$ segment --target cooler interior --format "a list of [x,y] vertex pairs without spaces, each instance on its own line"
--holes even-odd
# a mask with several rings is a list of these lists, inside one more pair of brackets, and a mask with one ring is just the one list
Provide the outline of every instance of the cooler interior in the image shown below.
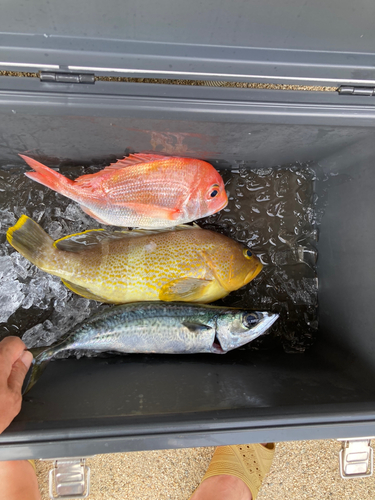
[[[179,87],[96,82],[95,88],[65,89],[34,81],[25,89],[18,80],[9,77],[1,81],[4,89],[0,94],[0,150],[1,178],[11,190],[0,195],[12,205],[10,209],[16,219],[24,198],[16,203],[18,189],[26,189],[20,175],[27,169],[16,155],[23,152],[72,176],[103,165],[130,152],[154,152],[205,159],[220,169],[233,197],[232,207],[241,202],[233,223],[214,216],[201,224],[241,239],[241,230],[258,254],[264,241],[251,241],[252,228],[257,228],[256,182],[271,178],[279,183],[274,200],[263,200],[273,215],[263,221],[263,231],[276,222],[278,208],[274,204],[282,198],[282,180],[295,182],[303,171],[302,192],[311,202],[311,216],[294,242],[300,251],[290,256],[277,240],[281,253],[269,257],[271,244],[264,253],[267,280],[279,272],[278,293],[287,294],[281,278],[291,272],[297,283],[304,279],[309,288],[287,296],[291,311],[278,303],[278,295],[262,296],[268,281],[255,284],[246,295],[237,292],[223,301],[228,304],[270,308],[281,312],[281,326],[253,344],[222,356],[206,355],[182,356],[136,355],[57,360],[50,364],[42,378],[25,397],[21,413],[0,438],[0,458],[52,457],[132,450],[211,445],[227,443],[363,435],[371,432],[375,415],[375,389],[372,382],[375,369],[374,315],[375,291],[374,275],[375,152],[373,104],[364,98],[344,98],[335,94]],[[46,321],[53,312],[53,305],[43,309],[30,308],[2,323],[1,335],[20,335]],[[70,201],[48,193],[42,203],[60,207],[56,220],[65,212]],[[281,220],[294,216],[296,197],[284,204]],[[1,220],[1,244],[13,218]],[[37,203],[32,194],[39,188],[30,182],[30,203]],[[286,235],[293,239],[289,227]]]

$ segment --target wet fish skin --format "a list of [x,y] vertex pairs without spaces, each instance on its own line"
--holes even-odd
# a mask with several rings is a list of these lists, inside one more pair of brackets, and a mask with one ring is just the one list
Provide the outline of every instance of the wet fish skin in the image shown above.
[[222,177],[211,164],[197,159],[177,157],[169,157],[152,154],[134,154],[119,160],[97,173],[82,176],[73,181],[30,157],[20,155],[34,171],[26,172],[26,176],[79,203],[82,210],[102,224],[124,227],[133,227],[153,229],[171,227],[214,214],[224,208],[228,202]]
[[278,314],[213,306],[184,303],[140,302],[115,306],[98,313],[75,328],[61,341],[50,347],[35,357],[27,390],[33,386],[50,360],[59,353],[64,351],[79,350],[97,352],[183,354],[209,353],[222,354],[248,343],[267,331],[278,318]]
[[90,299],[111,303],[125,303],[144,300],[154,301],[158,300],[209,303],[223,297],[247,284],[258,275],[263,267],[258,258],[245,246],[219,233],[202,229],[197,226],[179,226],[175,228],[155,231],[145,230],[108,232],[99,230],[92,230],[76,235],[71,235],[54,242],[40,226],[24,214],[14,226],[7,231],[7,241],[26,258],[41,269],[62,279],[65,285],[76,293]]

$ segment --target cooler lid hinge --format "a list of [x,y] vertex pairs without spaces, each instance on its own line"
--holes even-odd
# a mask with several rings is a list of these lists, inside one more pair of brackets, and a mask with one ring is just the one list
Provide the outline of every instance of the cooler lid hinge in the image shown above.
[[338,89],[338,93],[341,95],[352,95],[367,96],[371,96],[375,95],[375,87],[366,87],[346,86],[340,86]]
[[69,83],[80,84],[95,84],[95,74],[87,73],[64,73],[45,71],[40,71],[40,81],[45,82]]

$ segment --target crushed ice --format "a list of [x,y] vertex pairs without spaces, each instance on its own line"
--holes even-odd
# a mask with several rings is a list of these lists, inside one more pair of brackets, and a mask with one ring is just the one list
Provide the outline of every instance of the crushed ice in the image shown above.
[[[280,319],[272,328],[271,335],[259,338],[247,348],[266,348],[271,340],[279,339],[285,350],[293,352],[302,351],[311,344],[317,328],[317,298],[318,284],[316,270],[317,252],[315,246],[317,238],[317,225],[323,213],[316,208],[317,196],[314,192],[315,171],[307,165],[295,165],[265,169],[249,167],[242,162],[232,165],[232,171],[222,170],[229,200],[228,206],[221,212],[198,222],[203,227],[218,231],[246,244],[262,261],[264,268],[258,277],[246,287],[230,294],[223,302],[228,305],[269,309],[280,313]],[[0,169],[0,294],[0,338],[11,334],[21,336],[29,348],[51,344],[103,305],[80,297],[67,289],[58,278],[47,274],[33,266],[8,244],[5,237],[6,231],[24,213],[38,222],[55,239],[91,228],[103,227],[83,212],[76,203],[28,179],[24,174],[25,168],[10,168]],[[89,168],[65,167],[60,170],[63,174],[74,178],[85,173],[91,173]]]
[[[53,343],[67,332],[75,325],[94,313],[102,304],[83,298],[69,291],[58,278],[39,270],[10,246],[5,237],[7,229],[16,223],[19,217],[23,214],[30,216],[44,228],[54,239],[90,228],[100,228],[99,224],[83,212],[76,203],[28,179],[24,174],[25,168],[12,168],[8,169],[0,169],[0,191],[2,195],[0,201],[0,338],[9,335],[16,335],[22,337],[28,347],[36,347]],[[64,175],[73,174],[74,177],[83,173],[83,169],[75,168],[64,170]]]
[[247,347],[253,349],[268,345],[270,339],[279,338],[285,350],[292,352],[303,352],[313,341],[317,327],[317,304],[318,280],[316,271],[317,253],[315,246],[318,237],[317,228],[318,221],[317,197],[314,191],[314,183],[317,177],[315,171],[307,165],[294,165],[281,167],[250,169],[240,161],[236,170],[222,172],[228,194],[229,202],[226,209],[205,219],[200,225],[223,233],[247,245],[260,259],[264,267],[258,277],[244,288],[231,293],[225,300],[225,304],[240,307],[264,308],[280,313],[280,317],[271,330],[271,335],[261,337]]

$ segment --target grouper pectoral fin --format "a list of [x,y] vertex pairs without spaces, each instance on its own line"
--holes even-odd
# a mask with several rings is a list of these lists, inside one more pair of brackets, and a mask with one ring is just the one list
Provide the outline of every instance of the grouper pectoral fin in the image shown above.
[[212,282],[212,280],[201,279],[195,278],[180,278],[172,281],[164,285],[161,289],[159,293],[159,299],[163,301],[191,301],[198,300],[204,293],[206,289]]
[[63,284],[68,288],[75,293],[88,299],[99,301],[105,303],[109,303],[107,300],[91,292],[86,288],[70,282],[66,279],[62,279]]
[[212,329],[212,327],[204,324],[198,323],[187,322],[183,322],[182,325],[189,329],[192,332],[198,334],[205,331]]

